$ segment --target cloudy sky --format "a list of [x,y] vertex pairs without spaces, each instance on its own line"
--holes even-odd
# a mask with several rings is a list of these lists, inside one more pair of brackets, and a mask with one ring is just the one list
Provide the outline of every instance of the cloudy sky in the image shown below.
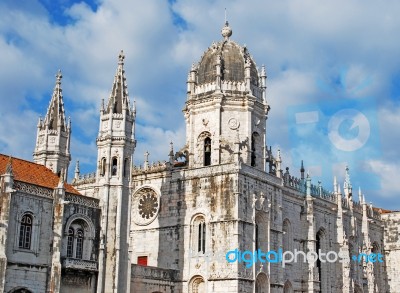
[[137,147],[134,157],[137,164],[143,161],[143,153],[148,150],[153,161],[167,159],[170,140],[174,142],[176,150],[184,144],[185,127],[182,113],[185,97],[187,73],[192,63],[196,62],[211,43],[221,39],[220,30],[224,22],[224,7],[233,31],[232,39],[241,44],[246,44],[258,66],[265,64],[268,76],[267,96],[271,109],[267,123],[267,143],[276,152],[279,147],[283,154],[283,165],[290,167],[291,174],[297,175],[302,158],[314,181],[321,180],[327,189],[332,189],[332,176],[343,182],[345,165],[349,165],[354,190],[361,186],[367,200],[381,207],[400,210],[400,161],[398,147],[400,139],[400,41],[398,34],[400,27],[400,2],[387,0],[384,4],[374,1],[325,1],[323,6],[320,1],[267,1],[263,0],[233,1],[92,0],[88,1],[69,0],[2,0],[0,5],[0,152],[31,160],[34,147],[38,117],[45,115],[54,85],[56,71],[61,68],[63,75],[62,84],[66,111],[72,120],[72,170],[76,160],[80,159],[82,172],[94,171],[96,159],[95,139],[98,131],[99,107],[102,98],[108,98],[117,64],[117,55],[122,48],[126,54],[125,65],[130,97],[137,100]]

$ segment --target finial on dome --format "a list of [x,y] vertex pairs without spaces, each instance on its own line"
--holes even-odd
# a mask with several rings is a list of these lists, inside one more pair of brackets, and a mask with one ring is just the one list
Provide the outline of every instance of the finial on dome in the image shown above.
[[221,33],[225,40],[228,40],[229,38],[232,34],[232,30],[229,26],[229,24],[227,20],[226,11],[226,7],[225,9],[225,24],[221,31]]
[[119,61],[119,65],[120,63],[122,65],[124,61],[125,56],[123,50],[121,50],[118,57]]

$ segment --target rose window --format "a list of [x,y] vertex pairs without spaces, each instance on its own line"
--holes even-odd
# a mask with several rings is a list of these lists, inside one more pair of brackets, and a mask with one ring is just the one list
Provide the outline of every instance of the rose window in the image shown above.
[[141,217],[145,219],[149,219],[153,217],[156,213],[158,209],[158,202],[157,197],[153,194],[148,193],[142,196],[139,201],[139,213]]
[[145,186],[141,188],[132,195],[132,218],[135,223],[139,225],[147,225],[151,223],[157,216],[159,211],[160,205],[160,199],[159,194],[153,188]]

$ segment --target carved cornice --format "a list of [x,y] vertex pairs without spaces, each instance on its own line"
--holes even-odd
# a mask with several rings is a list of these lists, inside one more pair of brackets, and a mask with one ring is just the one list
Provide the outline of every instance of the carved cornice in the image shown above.
[[89,207],[95,208],[99,208],[99,200],[94,198],[82,196],[74,194],[70,194],[68,192],[65,196],[65,200],[71,203],[77,204]]
[[14,181],[14,185],[13,188],[18,191],[29,194],[53,199],[53,190],[48,188],[41,187],[36,185],[29,184],[24,182],[16,181]]

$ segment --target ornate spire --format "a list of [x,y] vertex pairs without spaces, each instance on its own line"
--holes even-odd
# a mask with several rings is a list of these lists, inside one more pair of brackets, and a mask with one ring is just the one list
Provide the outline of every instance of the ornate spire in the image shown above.
[[303,160],[301,160],[301,166],[300,171],[301,175],[301,179],[304,179],[304,172],[305,172]]
[[346,167],[346,171],[344,185],[344,191],[346,196],[350,196],[352,193],[352,187],[350,179],[349,169],[347,165]]
[[75,170],[75,174],[74,178],[77,179],[79,179],[80,171],[79,160],[77,160],[76,163]]
[[311,178],[309,173],[307,170],[306,181],[306,196],[311,197]]
[[9,158],[8,162],[6,166],[6,171],[5,173],[9,175],[13,175],[12,161],[12,157],[10,155]]
[[114,79],[113,83],[112,88],[108,102],[106,112],[119,113],[123,113],[123,111],[131,111],[128,92],[127,90],[127,86],[124,67],[124,62],[125,56],[122,50],[121,50],[118,56],[118,65],[116,73]]
[[174,152],[173,143],[171,139],[170,145],[169,160],[172,165],[174,162]]
[[64,107],[62,91],[61,85],[61,81],[62,77],[61,70],[59,70],[56,75],[56,82],[55,86],[50,103],[48,108],[47,113],[44,119],[44,124],[50,129],[56,130],[59,128],[64,131],[66,130],[66,121]]

